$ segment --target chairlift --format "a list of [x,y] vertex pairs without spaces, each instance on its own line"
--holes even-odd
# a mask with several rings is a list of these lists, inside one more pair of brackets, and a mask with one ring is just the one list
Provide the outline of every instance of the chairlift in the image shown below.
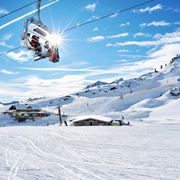
[[48,28],[46,25],[44,25],[40,19],[40,6],[41,0],[37,0],[37,14],[36,12],[37,19],[34,17],[31,18],[26,21],[23,34],[21,38],[21,45],[29,50],[35,51],[34,52],[34,61],[37,61],[48,57],[50,61],[54,63],[59,62],[59,58],[58,45],[53,34]]

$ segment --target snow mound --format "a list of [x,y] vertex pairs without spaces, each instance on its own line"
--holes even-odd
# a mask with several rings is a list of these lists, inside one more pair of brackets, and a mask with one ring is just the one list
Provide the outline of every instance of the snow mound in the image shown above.
[[156,99],[152,98],[153,99],[148,99],[141,102],[140,101],[141,107],[150,108],[154,108],[162,105],[163,103],[160,101]]
[[174,89],[170,90],[170,94],[173,96],[180,96],[180,87],[176,87],[178,88],[172,88]]

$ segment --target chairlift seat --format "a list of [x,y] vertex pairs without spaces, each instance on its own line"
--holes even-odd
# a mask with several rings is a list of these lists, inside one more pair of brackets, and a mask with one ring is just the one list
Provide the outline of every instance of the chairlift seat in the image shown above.
[[[59,56],[57,44],[53,43],[51,39],[52,32],[48,29],[46,25],[45,25],[41,22],[38,21],[33,18],[29,19],[28,19],[25,25],[25,29],[21,39],[21,45],[27,49],[35,51],[35,55],[37,50],[37,49],[32,42],[38,42],[35,44],[40,46],[39,47],[41,50],[41,55],[39,59],[38,57],[38,60],[41,59],[48,57],[49,57],[49,60],[55,62],[59,62]],[[55,59],[51,60],[52,55]],[[55,53],[55,57],[53,54],[51,53]],[[37,60],[36,58],[33,60]]]

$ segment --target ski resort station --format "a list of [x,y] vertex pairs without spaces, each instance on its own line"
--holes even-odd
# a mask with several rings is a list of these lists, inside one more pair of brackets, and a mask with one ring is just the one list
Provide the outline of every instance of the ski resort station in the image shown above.
[[3,114],[7,114],[11,116],[13,118],[19,122],[25,121],[28,120],[32,120],[34,121],[36,119],[49,116],[51,114],[47,112],[35,107],[33,107],[29,105],[28,106],[20,105],[14,106],[16,105],[12,105],[7,111],[3,112]]

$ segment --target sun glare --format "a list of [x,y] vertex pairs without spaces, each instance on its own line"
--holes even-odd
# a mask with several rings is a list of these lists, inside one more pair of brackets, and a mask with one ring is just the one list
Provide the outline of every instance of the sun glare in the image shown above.
[[63,36],[61,34],[53,33],[52,33],[49,38],[50,43],[54,45],[61,46],[63,45]]

